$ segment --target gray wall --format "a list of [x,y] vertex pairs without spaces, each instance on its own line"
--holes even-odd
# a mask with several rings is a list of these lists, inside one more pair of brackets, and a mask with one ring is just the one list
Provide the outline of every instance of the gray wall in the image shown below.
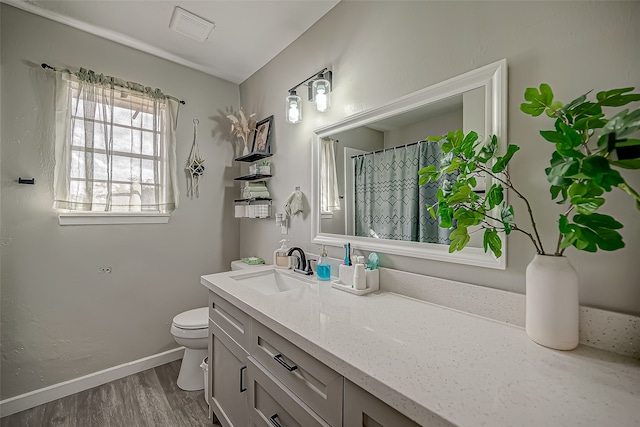
[[[233,165],[233,146],[227,141],[228,122],[223,113],[239,108],[239,89],[236,85],[2,4],[1,9],[1,84],[2,98],[1,167],[2,175],[1,238],[2,399],[108,368],[177,347],[169,331],[173,316],[185,310],[206,305],[206,291],[199,283],[200,275],[229,269],[229,263],[239,255],[238,233],[239,221],[232,218],[232,199],[238,194],[231,177],[239,174],[239,168]],[[199,145],[207,167],[200,186],[200,198],[191,200],[186,197],[186,176],[180,172],[180,205],[166,225],[59,226],[52,205],[52,182],[53,172],[52,81],[39,66],[41,62],[59,66],[84,67],[155,87],[187,101],[180,111],[178,130],[178,158],[180,171],[184,167],[193,139],[192,119],[199,118]],[[17,176],[36,178],[36,186],[17,186]],[[112,266],[113,274],[98,274],[98,267]]]
[[[510,168],[513,179],[530,198],[547,248],[551,249],[557,239],[556,222],[561,209],[550,200],[544,169],[550,157],[552,146],[541,139],[537,131],[553,126],[550,119],[525,116],[519,110],[525,88],[547,82],[553,87],[559,100],[567,102],[588,91],[630,86],[640,87],[640,56],[636,54],[640,37],[640,2],[353,2],[340,3],[302,36],[240,86],[242,105],[262,116],[275,115],[274,162],[280,166],[270,184],[275,206],[280,207],[297,184],[309,195],[310,179],[311,136],[313,129],[338,121],[350,115],[379,105],[422,88],[504,58],[508,60],[509,72],[508,95],[509,140],[522,146]],[[580,274],[581,303],[640,315],[640,262],[640,214],[627,196],[618,191],[608,195],[604,211],[618,218],[626,227],[621,231],[628,247],[618,252],[591,254],[570,249],[566,253]],[[522,235],[508,237],[508,267],[505,272],[399,256],[381,255],[383,266],[525,293],[524,272],[535,251]],[[284,99],[290,87],[324,66],[332,67],[334,74],[332,109],[323,115],[313,111],[309,102],[303,101],[304,120],[296,125],[285,124],[283,115]],[[271,221],[241,220],[241,256],[256,255],[269,259],[281,236],[279,229]],[[307,212],[293,219],[289,235],[290,243],[316,253],[317,249],[311,242],[310,218]],[[640,188],[638,172],[624,173],[632,186]],[[516,206],[516,217],[524,220],[525,208],[512,197]],[[331,257],[343,257],[340,248],[329,248]]]
[[384,148],[391,148],[396,146],[408,144],[423,140],[428,136],[439,135],[443,135],[452,130],[461,129],[463,124],[463,108],[462,107],[442,113],[437,116],[393,130],[388,131],[384,133]]

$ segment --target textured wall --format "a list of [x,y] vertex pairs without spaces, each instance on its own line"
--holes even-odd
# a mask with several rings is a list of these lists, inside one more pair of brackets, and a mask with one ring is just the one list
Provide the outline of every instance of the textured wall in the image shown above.
[[[640,57],[637,53],[640,36],[640,2],[634,2],[368,2],[347,2],[339,4],[302,36],[240,86],[242,104],[262,116],[275,114],[274,173],[270,188],[275,197],[274,204],[279,210],[296,184],[310,195],[310,143],[313,129],[335,122],[355,113],[380,105],[411,92],[504,58],[508,60],[508,139],[522,148],[510,166],[513,179],[531,199],[547,249],[555,246],[557,214],[562,210],[551,202],[544,173],[552,147],[541,139],[537,132],[553,124],[548,118],[534,119],[519,112],[525,88],[548,82],[554,89],[558,99],[567,102],[591,89],[601,90],[627,86],[640,87]],[[590,254],[568,249],[567,254],[580,273],[582,304],[640,315],[640,263],[640,214],[630,199],[618,191],[607,196],[606,210],[626,225],[622,231],[627,247],[618,252]],[[534,248],[520,234],[508,238],[508,267],[505,272],[406,257],[381,255],[383,266],[524,293],[524,269],[534,254]],[[304,121],[292,126],[284,122],[284,99],[290,87],[324,66],[331,66],[334,73],[333,108],[323,115],[312,111],[311,105],[304,100]],[[270,221],[243,221],[241,227],[241,255],[270,256],[280,237],[279,229]],[[293,218],[289,236],[291,243],[317,253],[317,246],[311,243],[310,216]],[[624,173],[632,186],[640,188],[639,172]],[[340,248],[330,248],[330,256],[343,257]],[[516,202],[516,218],[525,213],[523,206]]]
[[[200,275],[227,270],[230,262],[238,257],[238,221],[232,218],[232,200],[237,193],[231,178],[240,172],[233,164],[233,146],[227,141],[228,122],[223,113],[239,107],[239,89],[236,85],[1,4],[2,116],[2,210],[1,285],[2,399],[71,379],[177,347],[169,331],[173,316],[184,310],[206,305],[206,291],[199,283]],[[192,119],[199,118],[199,146],[206,163],[206,172],[200,184],[200,199],[187,199],[185,174],[180,173],[180,204],[167,225],[60,226],[52,206],[52,182],[53,174],[52,79],[37,65],[42,62],[59,66],[84,67],[155,87],[187,101],[180,111],[178,130],[178,158],[180,171],[184,167],[193,139]],[[36,178],[36,186],[17,186],[17,176]],[[98,267],[112,266],[112,274],[98,274]]]

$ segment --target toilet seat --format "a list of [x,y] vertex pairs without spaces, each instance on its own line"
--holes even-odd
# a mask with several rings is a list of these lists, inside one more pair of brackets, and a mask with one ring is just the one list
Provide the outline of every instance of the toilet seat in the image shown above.
[[178,327],[174,324],[172,324],[170,331],[174,338],[179,339],[188,339],[193,340],[204,339],[208,337],[208,328],[192,329],[183,329]]
[[173,326],[180,329],[187,330],[208,329],[208,307],[203,307],[186,311],[177,315],[173,319]]

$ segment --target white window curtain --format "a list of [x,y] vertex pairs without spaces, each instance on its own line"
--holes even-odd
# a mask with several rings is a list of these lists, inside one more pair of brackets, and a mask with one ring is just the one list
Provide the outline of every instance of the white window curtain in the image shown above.
[[118,81],[112,77],[97,74],[82,68],[78,73],[56,72],[56,128],[55,149],[54,208],[70,211],[166,213],[175,209],[178,204],[176,145],[177,106],[157,89],[153,90],[134,83]]
[[335,154],[335,140],[328,138],[321,138],[321,154],[320,159],[321,163],[320,167],[321,175],[321,212],[332,212],[340,210],[340,202],[338,188],[336,167]]

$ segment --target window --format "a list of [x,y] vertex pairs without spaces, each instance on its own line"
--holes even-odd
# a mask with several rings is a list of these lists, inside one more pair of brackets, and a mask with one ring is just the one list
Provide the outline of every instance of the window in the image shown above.
[[320,169],[321,212],[322,218],[331,218],[334,212],[340,210],[340,202],[338,189],[337,176],[335,157],[335,140],[328,138],[321,138]]
[[165,214],[175,209],[177,202],[175,155],[174,116],[171,103],[158,91],[139,92],[114,86],[112,78],[91,74],[88,78],[80,73],[72,79],[67,75],[59,79],[56,94],[56,151],[55,196],[54,207],[70,213],[99,213],[109,216],[120,214]]

